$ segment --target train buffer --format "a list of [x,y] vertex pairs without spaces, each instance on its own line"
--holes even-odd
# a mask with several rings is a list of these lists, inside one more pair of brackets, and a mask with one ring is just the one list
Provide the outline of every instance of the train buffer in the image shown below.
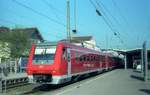
[[25,73],[14,73],[10,74],[6,76],[2,76],[0,79],[0,92],[6,92],[6,89],[17,86],[25,84],[29,83],[28,82],[27,74]]

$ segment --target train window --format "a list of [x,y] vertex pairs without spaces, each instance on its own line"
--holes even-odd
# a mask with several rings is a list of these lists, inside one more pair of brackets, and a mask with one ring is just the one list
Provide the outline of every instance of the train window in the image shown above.
[[82,61],[82,57],[80,57],[80,61]]
[[79,61],[79,59],[80,58],[76,57],[76,61]]
[[67,53],[65,48],[63,48],[62,59],[66,60],[67,58]]
[[100,61],[102,62],[103,59],[101,55],[100,56]]
[[86,61],[86,56],[84,56],[83,59],[83,61]]
[[71,51],[69,50],[67,50],[67,61],[70,62],[71,60]]
[[102,56],[102,62],[105,62],[105,56]]
[[90,61],[93,61],[93,56],[91,56]]
[[95,61],[97,61],[97,56],[95,56]]
[[99,56],[97,56],[96,60],[99,61]]
[[84,56],[82,56],[84,55],[80,56],[80,61],[84,61]]
[[90,58],[88,57],[90,56],[87,56],[87,60],[88,62]]
[[75,56],[77,62],[78,60],[79,62],[79,55],[77,51],[76,53],[76,58]]
[[33,58],[33,64],[52,64],[54,60],[55,53],[56,49],[56,46],[48,46],[50,47],[42,46],[37,46],[35,50],[35,52]]
[[95,61],[95,56],[93,56],[93,61]]
[[35,55],[34,55],[33,59],[33,63],[36,64],[48,64],[53,63],[54,58],[54,54],[45,54],[41,55],[37,54]]

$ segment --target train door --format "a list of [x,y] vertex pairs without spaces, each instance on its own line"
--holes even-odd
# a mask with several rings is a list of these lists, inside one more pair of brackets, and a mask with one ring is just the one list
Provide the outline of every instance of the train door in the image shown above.
[[71,77],[71,51],[68,47],[67,52],[67,56],[68,66],[67,70],[68,68],[67,73],[68,77]]
[[109,61],[108,63],[109,59],[108,61],[108,55],[106,53],[105,58],[105,70],[108,70],[109,66]]

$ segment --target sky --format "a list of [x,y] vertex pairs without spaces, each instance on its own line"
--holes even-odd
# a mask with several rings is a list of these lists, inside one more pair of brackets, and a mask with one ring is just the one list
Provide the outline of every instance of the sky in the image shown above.
[[[93,6],[90,0],[77,0],[77,30],[78,30],[77,34],[71,34],[74,36],[93,36],[93,37],[96,41],[97,45],[103,48],[126,49],[128,49],[141,48],[144,41],[147,41],[148,46],[146,47],[150,48],[150,0],[91,0],[94,4]],[[0,26],[4,26],[12,28],[19,27],[26,28],[33,27],[37,27],[44,39],[48,41],[57,41],[66,38],[66,1],[68,0],[0,0]],[[70,0],[70,16],[71,30],[75,29],[74,28],[74,0]],[[98,9],[102,15],[103,16],[99,16],[96,12],[96,9]]]

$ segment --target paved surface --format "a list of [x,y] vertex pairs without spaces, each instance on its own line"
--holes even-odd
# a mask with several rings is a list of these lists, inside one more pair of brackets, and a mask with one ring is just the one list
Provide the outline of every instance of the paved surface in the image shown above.
[[[68,89],[65,91],[61,92],[58,94],[56,95],[150,95],[150,82],[143,82],[143,80],[140,73],[135,71],[129,70],[117,70],[110,72],[102,76],[97,77],[86,82],[82,84],[77,87],[75,87]],[[49,94],[44,94],[47,95]]]
[[115,70],[98,75],[94,77],[91,77],[78,82],[69,84],[59,87],[48,86],[44,85],[45,86],[37,85],[28,85],[12,89],[7,91],[7,93],[3,93],[2,95],[150,95],[150,82],[143,82],[143,78],[141,76],[142,74],[136,71],[131,70],[116,69],[118,70]]

